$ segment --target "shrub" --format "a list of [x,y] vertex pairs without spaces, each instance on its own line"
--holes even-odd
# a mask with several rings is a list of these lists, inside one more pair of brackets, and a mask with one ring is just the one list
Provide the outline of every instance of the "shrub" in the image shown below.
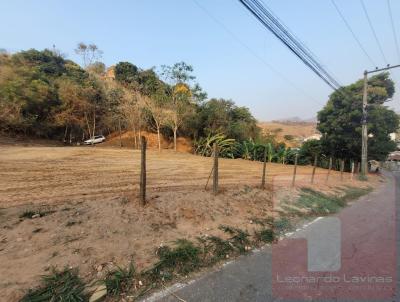
[[255,232],[256,239],[259,241],[266,242],[264,243],[269,243],[273,242],[275,238],[274,233],[272,229],[263,229],[260,231]]
[[157,253],[160,259],[156,266],[159,270],[165,269],[171,271],[175,271],[180,274],[186,274],[194,270],[199,267],[200,263],[200,249],[191,242],[185,239],[180,239],[175,242],[176,247],[172,248],[165,246],[158,249]]
[[19,301],[22,302],[39,302],[43,301],[60,302],[80,302],[87,301],[88,297],[84,292],[85,287],[83,281],[79,278],[77,270],[70,269],[66,269],[60,272],[53,269],[50,275],[42,276],[43,282],[42,286],[38,287],[37,289],[31,290]]
[[232,243],[232,244],[240,253],[244,253],[246,250],[246,246],[250,244],[249,236],[250,236],[247,232],[233,227],[222,225],[219,228],[226,233],[227,233],[233,236],[228,240]]
[[134,276],[135,272],[135,269],[133,263],[131,262],[128,269],[125,269],[118,267],[114,270],[109,272],[104,280],[107,289],[107,293],[111,295],[118,295],[122,292],[129,290],[131,286],[131,280]]

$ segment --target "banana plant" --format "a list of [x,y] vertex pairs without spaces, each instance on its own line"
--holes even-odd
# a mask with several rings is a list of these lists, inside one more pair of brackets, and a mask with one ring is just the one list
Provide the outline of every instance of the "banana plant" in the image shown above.
[[284,148],[286,147],[282,147],[277,151],[276,155],[277,161],[280,163],[285,164],[286,158],[288,153],[288,149]]
[[216,142],[219,152],[220,157],[228,157],[233,158],[234,156],[233,154],[235,150],[235,139],[231,139],[227,138],[222,134],[218,134],[212,135],[210,134],[206,137],[201,138],[194,142],[195,148],[195,153],[204,156],[211,156],[213,151],[213,146]]
[[271,163],[273,158],[274,158],[275,154],[275,151],[273,146],[272,143],[268,143],[267,146],[267,152],[268,162]]

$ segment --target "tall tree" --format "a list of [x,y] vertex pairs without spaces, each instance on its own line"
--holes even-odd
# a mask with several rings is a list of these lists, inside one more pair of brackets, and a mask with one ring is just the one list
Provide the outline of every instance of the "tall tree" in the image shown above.
[[99,49],[97,45],[93,44],[86,44],[82,42],[79,42],[74,52],[80,56],[81,56],[83,67],[86,68],[101,59],[103,52]]
[[[172,129],[174,138],[174,151],[177,151],[177,131],[182,125],[185,119],[193,109],[192,104],[193,96],[190,84],[195,78],[192,74],[193,70],[192,66],[187,64],[184,62],[180,62],[170,66],[163,65],[161,74],[170,85],[169,89],[167,90],[170,98],[169,102],[170,108],[167,121],[168,126]],[[196,86],[197,90],[198,86]]]
[[[360,161],[361,147],[361,130],[362,108],[363,81],[360,80],[355,83],[340,89],[331,95],[327,104],[318,114],[318,130],[323,134],[322,143],[325,153],[338,158]],[[369,79],[368,88],[368,133],[370,137],[369,142],[369,159],[384,160],[388,153],[396,149],[395,143],[390,140],[390,133],[394,132],[398,129],[399,123],[399,118],[395,113],[384,105],[394,95],[394,83],[389,77],[389,73],[381,73]]]
[[158,149],[160,153],[161,150],[161,135],[160,131],[162,126],[166,126],[168,122],[170,113],[166,105],[165,94],[161,93],[157,94],[155,93],[150,97],[145,95],[137,94],[139,101],[150,114],[154,122],[156,128],[158,144]]

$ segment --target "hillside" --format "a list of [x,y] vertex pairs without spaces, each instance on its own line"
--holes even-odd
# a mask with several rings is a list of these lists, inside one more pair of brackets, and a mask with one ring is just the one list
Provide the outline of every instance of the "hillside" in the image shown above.
[[273,135],[278,142],[284,142],[287,146],[294,147],[299,146],[300,142],[304,139],[318,133],[316,127],[316,123],[312,122],[308,122],[282,121],[273,121],[269,122],[261,122],[257,125],[262,128],[263,133],[267,135]]

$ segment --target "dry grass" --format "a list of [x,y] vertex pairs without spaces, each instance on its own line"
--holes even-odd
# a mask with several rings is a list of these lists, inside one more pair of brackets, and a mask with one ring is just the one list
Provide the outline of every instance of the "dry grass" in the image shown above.
[[[145,269],[156,261],[155,250],[162,244],[168,244],[182,238],[193,240],[202,235],[223,236],[220,225],[226,225],[254,232],[253,218],[264,219],[272,215],[274,206],[287,195],[297,195],[298,189],[290,190],[293,167],[276,164],[267,164],[269,190],[265,191],[258,189],[261,179],[262,163],[242,160],[220,159],[220,176],[221,194],[216,197],[204,189],[212,164],[212,159],[168,151],[159,152],[148,151],[148,204],[145,208],[138,206],[139,153],[133,150],[96,147],[36,147],[0,146],[0,225],[0,277],[0,289],[5,301],[17,301],[26,289],[37,284],[39,277],[53,266],[62,269],[66,267],[79,267],[81,275],[85,280],[102,278],[117,265],[125,268],[133,260],[139,270]],[[356,181],[349,182],[350,175],[345,175],[346,182],[340,182],[339,173],[333,172],[328,186],[325,182],[326,170],[317,169],[314,188],[327,194],[344,185],[359,186],[373,185],[379,181],[373,177],[368,184]],[[299,167],[297,187],[310,185],[311,167]],[[24,213],[48,213],[44,215],[24,215]]]
[[284,138],[285,135],[290,135],[297,139],[303,139],[311,136],[317,132],[316,127],[316,123],[298,122],[289,123],[279,122],[262,122],[258,124],[263,130],[264,134],[275,134],[278,142],[285,142],[289,146],[298,146],[298,141],[296,144],[296,140],[289,141]]

